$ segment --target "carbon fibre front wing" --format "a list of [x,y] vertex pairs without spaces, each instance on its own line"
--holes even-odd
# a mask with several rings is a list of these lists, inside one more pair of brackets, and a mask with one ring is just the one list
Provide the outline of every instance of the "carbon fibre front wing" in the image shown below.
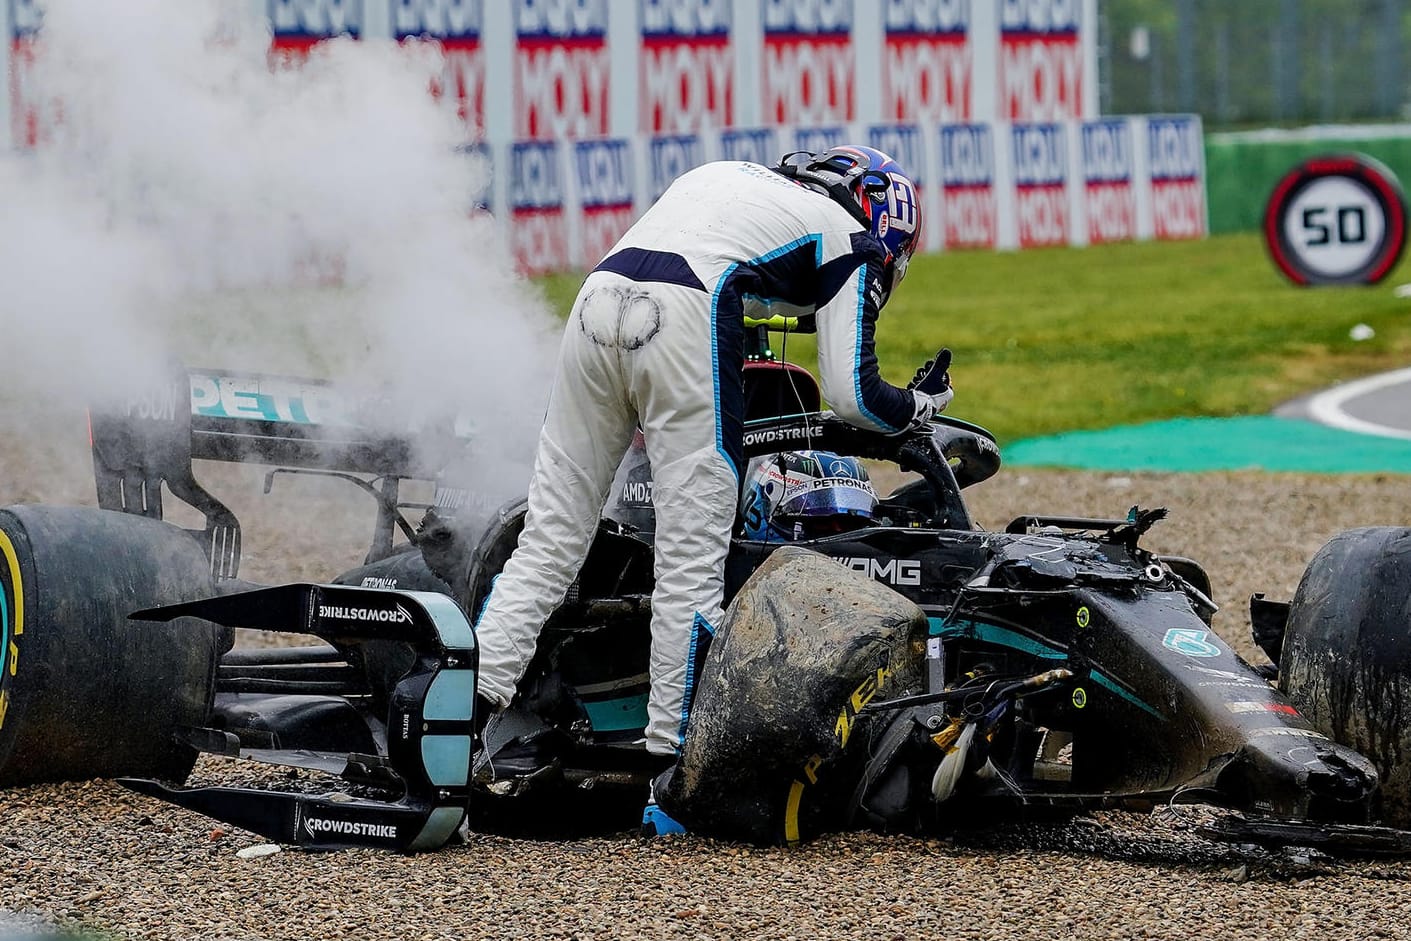
[[446,596],[434,593],[305,584],[291,584],[135,612],[130,618],[159,622],[190,616],[226,626],[319,636],[354,661],[363,644],[392,641],[409,647],[411,666],[389,691],[385,727],[374,722],[377,755],[279,746],[277,738],[260,747],[229,730],[212,728],[186,729],[184,739],[202,752],[337,776],[347,789],[322,794],[244,787],[177,788],[149,779],[120,779],[125,786],[281,842],[312,849],[371,847],[414,853],[441,847],[458,832],[468,812],[478,658],[474,634],[462,610]]

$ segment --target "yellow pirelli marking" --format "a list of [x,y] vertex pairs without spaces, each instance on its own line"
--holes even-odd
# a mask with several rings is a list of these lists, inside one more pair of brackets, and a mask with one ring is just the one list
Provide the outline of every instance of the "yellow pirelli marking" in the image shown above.
[[[23,633],[23,587],[21,581],[18,559],[12,543],[4,532],[0,530],[0,555],[3,555],[9,567],[14,606],[14,630],[5,653],[5,662],[4,667],[11,677],[17,674],[19,653],[19,649],[14,639]],[[0,727],[3,727],[10,704],[10,690],[6,689],[0,692]]]
[[805,785],[796,779],[792,784],[787,800],[784,824],[784,834],[787,842],[792,843],[798,842],[800,838],[798,816]]
[[0,553],[8,563],[11,574],[11,583],[13,590],[15,611],[14,616],[15,627],[13,632],[17,636],[23,633],[23,591],[20,575],[20,569],[16,553],[10,540],[4,532],[0,530]]

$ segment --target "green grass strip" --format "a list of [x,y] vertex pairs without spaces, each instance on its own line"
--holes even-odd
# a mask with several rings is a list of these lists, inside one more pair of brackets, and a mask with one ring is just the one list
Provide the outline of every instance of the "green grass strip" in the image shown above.
[[[1352,378],[1411,364],[1411,301],[1394,297],[1393,287],[1411,279],[1406,262],[1377,287],[1298,289],[1276,272],[1258,235],[1239,234],[1181,243],[1152,242],[1018,252],[955,252],[917,257],[878,324],[877,349],[885,377],[900,384],[941,345],[954,349],[955,415],[987,426],[1004,442],[1076,430],[1131,425],[1174,418],[1263,414],[1285,400]],[[567,274],[541,282],[553,306],[566,315],[581,277]],[[812,337],[794,336],[785,345],[776,335],[775,350],[812,369],[816,363]],[[1375,338],[1358,343],[1348,333],[1358,323],[1374,328]]]

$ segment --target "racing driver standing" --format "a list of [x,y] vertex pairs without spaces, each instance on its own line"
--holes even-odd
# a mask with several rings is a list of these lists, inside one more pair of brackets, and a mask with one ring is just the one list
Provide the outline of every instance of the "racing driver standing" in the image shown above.
[[584,560],[618,466],[640,423],[652,469],[656,527],[646,751],[671,764],[684,736],[691,696],[689,663],[696,639],[722,617],[724,563],[736,517],[743,463],[743,385],[746,320],[788,316],[794,329],[817,333],[819,376],[824,396],[841,419],[864,428],[893,434],[921,426],[950,401],[947,352],[925,365],[906,389],[890,385],[879,376],[873,336],[879,311],[902,279],[922,233],[921,209],[912,179],[887,155],[868,147],[843,145],[819,154],[787,154],[776,168],[745,162],[712,162],[681,175],[586,277],[569,315],[530,484],[525,529],[478,617],[481,711],[507,706],[534,652],[542,626],[566,595]]

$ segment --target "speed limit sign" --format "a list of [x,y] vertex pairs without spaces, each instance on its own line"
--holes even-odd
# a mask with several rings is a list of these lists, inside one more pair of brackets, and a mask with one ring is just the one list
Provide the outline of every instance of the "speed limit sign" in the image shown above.
[[1292,170],[1278,182],[1265,210],[1264,227],[1266,242],[1276,264],[1293,282],[1302,285],[1373,284],[1384,278],[1397,263],[1405,246],[1407,210],[1405,197],[1395,176],[1382,163],[1362,155],[1332,155],[1309,159]]

